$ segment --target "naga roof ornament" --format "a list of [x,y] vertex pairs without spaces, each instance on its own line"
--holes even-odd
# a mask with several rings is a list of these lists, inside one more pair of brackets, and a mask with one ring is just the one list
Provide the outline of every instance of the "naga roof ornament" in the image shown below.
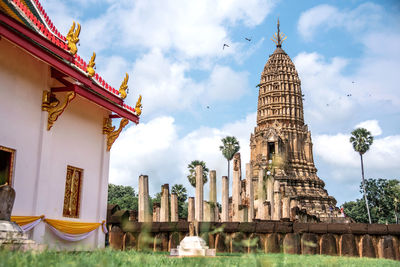
[[93,54],[87,66],[87,72],[90,77],[93,77],[95,73],[95,72],[94,68],[95,64],[96,53],[94,51]]
[[129,76],[127,72],[126,75],[126,76],[121,84],[120,89],[119,87],[119,92],[122,99],[125,99],[127,95],[127,91],[128,87],[127,83],[129,79]]
[[81,26],[78,22],[77,24],[77,28],[75,30],[75,21],[73,21],[73,23],[66,37],[67,41],[67,44],[71,54],[74,55],[77,53],[77,45],[76,45],[79,41],[79,36],[81,28]]

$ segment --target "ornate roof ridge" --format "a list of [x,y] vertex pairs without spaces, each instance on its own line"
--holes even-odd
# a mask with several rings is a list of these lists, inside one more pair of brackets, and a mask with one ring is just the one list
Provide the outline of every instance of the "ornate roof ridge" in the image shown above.
[[[67,38],[59,32],[44,9],[39,0],[0,0],[4,2],[8,7],[12,6],[14,10],[11,9],[7,12],[18,12],[18,14],[8,14],[20,21],[20,22],[34,31],[61,49],[71,54],[67,44]],[[122,99],[120,92],[110,85],[96,72],[91,78],[94,83],[105,90]],[[88,76],[87,71],[88,63],[84,60],[76,53],[69,62],[70,66],[82,72]],[[135,108],[132,107],[123,103],[121,106],[128,111],[134,114],[136,114]],[[20,15],[24,20],[19,19]]]

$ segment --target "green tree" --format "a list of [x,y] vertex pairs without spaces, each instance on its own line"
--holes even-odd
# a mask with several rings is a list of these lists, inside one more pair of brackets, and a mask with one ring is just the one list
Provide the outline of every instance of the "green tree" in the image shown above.
[[[365,189],[370,208],[371,221],[374,223],[398,223],[399,219],[399,211],[400,185],[400,181],[395,179],[390,180],[384,179],[365,179]],[[360,223],[365,223],[369,222],[368,214],[366,208],[364,200],[358,199],[357,200],[344,203],[343,206],[346,215],[351,218]],[[362,194],[364,190],[362,183],[360,183],[360,191]]]
[[[384,179],[366,179],[365,184],[367,194],[367,198],[371,207],[376,215],[376,218],[372,218],[372,222],[383,223],[398,223],[399,203],[398,203],[400,196],[400,181],[395,179],[390,180]],[[361,185],[360,190],[361,192]]]
[[361,199],[357,199],[354,201],[345,202],[342,206],[347,217],[348,217],[352,218],[355,222],[360,223],[367,223],[369,222],[366,208],[365,201]]
[[161,192],[157,192],[154,196],[155,197],[151,197],[151,196],[149,197],[150,203],[150,207],[152,211],[153,207],[153,203],[161,203]]
[[227,159],[228,163],[228,178],[229,180],[230,168],[230,162],[235,154],[236,153],[240,150],[240,146],[238,140],[233,136],[227,136],[221,140],[223,144],[223,145],[218,148],[222,151],[223,156]]
[[207,183],[208,179],[208,174],[209,170],[206,166],[206,164],[204,161],[194,160],[189,164],[188,165],[189,174],[187,177],[191,185],[194,187],[196,186],[196,179],[195,172],[195,168],[197,165],[201,165],[203,168],[203,184]]
[[[180,218],[183,218],[187,217],[187,207],[185,204],[185,203],[187,199],[187,191],[185,187],[181,184],[175,184],[172,188],[171,192],[174,194],[176,194],[178,199],[178,214]],[[185,212],[185,208],[186,206],[186,210]]]
[[116,204],[122,209],[138,210],[138,197],[133,187],[120,185],[109,184],[108,187],[108,204]]
[[355,151],[359,153],[361,162],[362,182],[363,191],[364,195],[365,203],[368,215],[369,221],[370,225],[371,223],[371,218],[365,187],[364,171],[363,162],[363,154],[365,154],[369,149],[373,142],[373,137],[369,131],[364,128],[358,128],[351,132],[350,142],[352,143],[352,144]]

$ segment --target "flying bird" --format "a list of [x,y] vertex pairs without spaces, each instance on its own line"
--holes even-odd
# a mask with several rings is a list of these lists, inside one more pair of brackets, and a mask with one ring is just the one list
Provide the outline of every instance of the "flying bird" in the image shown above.
[[246,38],[244,39],[250,42],[252,40],[249,38],[244,37]]
[[347,94],[348,97],[353,96],[351,94]]
[[224,43],[223,46],[223,51],[225,47],[229,47],[229,45]]

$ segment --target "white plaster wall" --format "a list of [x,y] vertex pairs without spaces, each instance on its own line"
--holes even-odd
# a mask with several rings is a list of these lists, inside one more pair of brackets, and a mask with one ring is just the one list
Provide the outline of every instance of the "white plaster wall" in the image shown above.
[[13,210],[13,214],[18,215],[33,215],[34,203],[34,190],[37,178],[40,155],[39,151],[41,136],[41,121],[43,115],[41,111],[41,90],[45,88],[48,72],[47,66],[33,57],[23,53],[21,49],[13,45],[4,38],[0,39],[0,145],[12,148],[16,150],[15,166],[13,178],[13,186],[16,190],[16,199]]
[[[47,112],[41,111],[42,90],[49,89],[50,79],[49,66],[16,47],[3,38],[0,43],[0,125],[6,127],[1,127],[0,134],[0,145],[16,149],[15,173],[13,185],[17,195],[12,215],[39,215],[44,214],[46,218],[88,222],[100,222],[106,218],[109,156],[105,146],[105,138],[102,132],[103,118],[109,115],[108,111],[77,95],[74,99],[54,124],[51,130],[47,132]],[[81,196],[80,215],[79,219],[67,218],[62,216],[67,164],[84,169]],[[41,223],[33,231],[32,235],[34,240],[41,243],[48,243],[52,248],[69,249],[90,249],[104,246],[104,236],[100,227],[93,235],[86,239],[78,242],[70,242],[64,241],[55,236],[45,224]],[[58,99],[63,103],[65,94],[57,94]]]
[[[106,218],[106,204],[102,200],[108,198],[102,191],[100,187],[107,186],[103,181],[108,179],[108,172],[103,172],[103,164],[108,165],[108,154],[104,143],[105,139],[102,133],[103,118],[109,115],[107,112],[87,100],[77,96],[76,97],[54,124],[51,130],[44,133],[43,159],[47,158],[51,160],[51,164],[43,164],[43,170],[40,176],[36,212],[42,214],[44,209],[47,217],[55,219],[90,222],[100,222]],[[80,213],[79,219],[69,218],[62,217],[65,188],[65,181],[67,166],[68,165],[84,169],[83,175],[81,196]],[[103,240],[98,240],[99,236],[94,234],[86,240],[80,241],[78,245],[85,248],[93,244],[100,245],[104,244],[104,233]],[[42,238],[45,243],[53,239],[54,235],[47,230],[34,235],[36,240]],[[69,242],[62,241],[61,245],[75,250],[77,244]],[[63,95],[58,98],[62,101]]]

